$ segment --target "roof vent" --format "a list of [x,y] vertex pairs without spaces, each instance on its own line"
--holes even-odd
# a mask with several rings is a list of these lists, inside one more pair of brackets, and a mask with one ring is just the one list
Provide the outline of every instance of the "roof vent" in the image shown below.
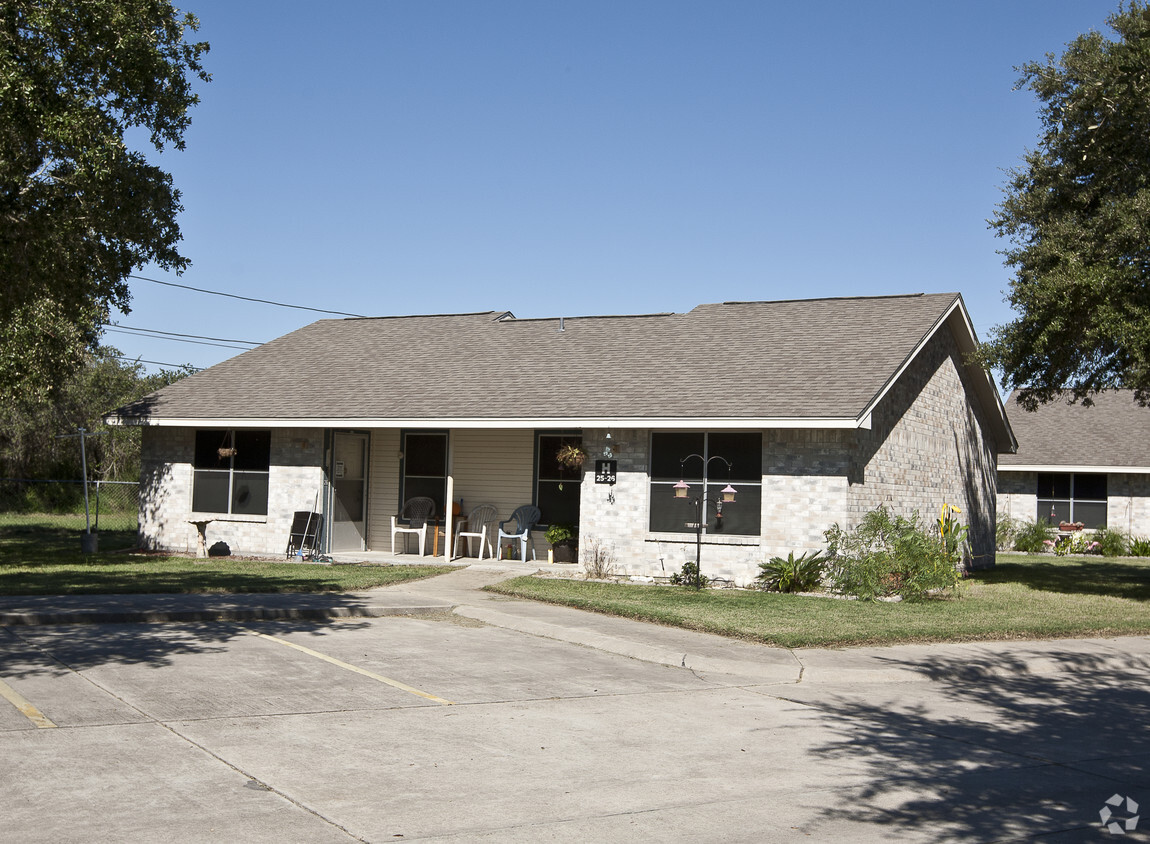
[[559,326],[558,331],[561,332],[565,332],[564,319],[565,318],[561,317],[559,319]]

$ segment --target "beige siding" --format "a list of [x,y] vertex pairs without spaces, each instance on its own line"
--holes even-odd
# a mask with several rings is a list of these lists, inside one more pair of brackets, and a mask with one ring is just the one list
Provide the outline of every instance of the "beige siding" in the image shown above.
[[369,550],[391,552],[390,518],[399,512],[399,471],[400,431],[396,429],[372,430],[369,445],[369,466],[367,545]]
[[534,434],[531,430],[458,430],[451,433],[451,448],[453,455],[454,494],[456,502],[462,498],[465,512],[480,504],[491,503],[498,508],[501,519],[507,519],[515,508],[532,502],[533,488]]
[[[529,430],[456,430],[449,433],[455,501],[463,500],[464,513],[481,504],[490,503],[498,507],[500,520],[509,518],[515,508],[533,501],[534,432]],[[391,552],[390,518],[399,511],[400,459],[400,431],[396,429],[373,430],[371,441],[368,542],[370,550]],[[539,557],[545,557],[547,547],[540,533],[534,536]]]
[[[490,503],[497,506],[500,520],[508,519],[517,507],[532,503],[534,476],[534,432],[530,430],[459,430],[452,432],[453,474],[455,480],[454,493],[456,502],[462,499],[464,514],[480,504]],[[533,534],[537,557],[545,559],[547,546],[540,531]]]

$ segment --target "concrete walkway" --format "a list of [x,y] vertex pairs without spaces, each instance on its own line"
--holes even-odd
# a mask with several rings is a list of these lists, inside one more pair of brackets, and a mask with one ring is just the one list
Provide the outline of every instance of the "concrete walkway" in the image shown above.
[[0,596],[0,625],[16,626],[91,623],[241,621],[432,615],[450,613],[497,627],[574,644],[651,663],[689,669],[700,674],[728,676],[756,684],[870,683],[915,682],[1013,675],[1039,676],[1091,669],[1106,672],[1150,672],[1150,637],[963,643],[833,649],[785,649],[482,592],[484,586],[540,570],[538,565],[502,562],[473,564],[440,576],[362,592],[330,593]]

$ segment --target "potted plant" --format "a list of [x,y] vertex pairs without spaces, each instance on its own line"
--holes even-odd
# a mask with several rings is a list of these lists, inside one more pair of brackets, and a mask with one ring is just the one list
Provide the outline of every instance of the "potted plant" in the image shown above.
[[554,562],[577,562],[577,550],[576,527],[569,525],[553,524],[545,531],[545,538],[552,548]]

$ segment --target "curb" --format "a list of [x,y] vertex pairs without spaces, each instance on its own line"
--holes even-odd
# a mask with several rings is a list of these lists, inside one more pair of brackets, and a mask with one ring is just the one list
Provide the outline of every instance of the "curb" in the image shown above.
[[796,684],[801,681],[802,667],[797,661],[778,664],[704,656],[587,630],[581,630],[534,619],[526,619],[486,607],[471,605],[460,605],[453,610],[454,614],[502,628],[565,642],[650,663],[700,672],[740,677],[756,685]]
[[179,610],[95,611],[0,612],[0,626],[30,626],[88,624],[190,622],[212,622],[217,621],[240,622],[286,620],[323,620],[340,618],[406,616],[424,617],[451,612],[456,606],[448,604],[400,607],[379,606],[312,608],[243,608]]

